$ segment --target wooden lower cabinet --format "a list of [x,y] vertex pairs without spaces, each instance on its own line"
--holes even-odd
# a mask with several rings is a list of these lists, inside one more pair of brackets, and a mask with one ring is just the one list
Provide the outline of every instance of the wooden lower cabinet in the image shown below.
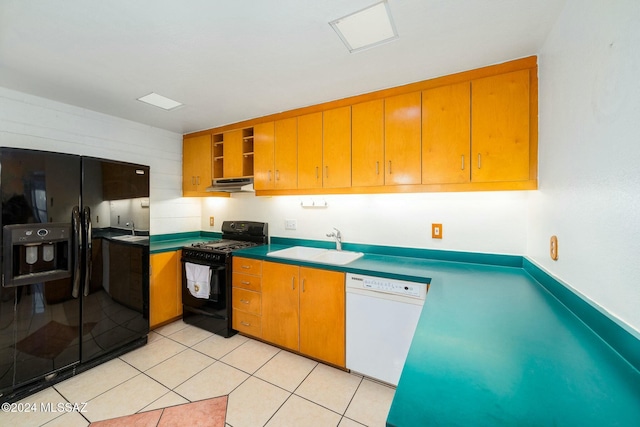
[[345,357],[345,273],[310,268],[300,266],[300,352],[335,365],[344,367],[346,364]]
[[263,328],[262,335],[263,339],[295,351],[299,351],[299,266],[267,262],[263,262],[262,290],[263,294],[263,314],[262,324]]
[[150,289],[150,305],[149,309],[150,325],[151,329],[182,316],[182,293],[181,284],[182,280],[181,267],[181,251],[173,251],[150,255],[151,272]]
[[345,367],[345,300],[344,273],[270,262],[263,262],[262,289],[262,339],[337,366]]
[[261,294],[262,288],[262,261],[251,259],[238,257],[234,257],[232,263],[232,328],[245,334],[253,336],[257,338],[262,338],[262,298]]

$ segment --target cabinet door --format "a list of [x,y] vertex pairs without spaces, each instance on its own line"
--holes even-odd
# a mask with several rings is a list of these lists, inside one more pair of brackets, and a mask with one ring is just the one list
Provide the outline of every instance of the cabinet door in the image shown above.
[[300,352],[339,366],[345,367],[345,273],[300,267]]
[[334,109],[323,112],[323,164],[324,168],[323,183],[323,188],[342,188],[351,186],[351,106]]
[[279,120],[275,122],[275,140],[274,144],[275,164],[275,189],[297,189],[297,118],[293,117],[288,119]]
[[110,162],[100,162],[102,172],[103,200],[119,200],[145,197],[149,197],[149,183],[147,174],[139,175],[136,171],[136,166]]
[[384,100],[374,100],[352,106],[352,183],[353,187],[372,186],[384,186]]
[[223,177],[228,178],[235,178],[243,176],[242,163],[243,158],[242,151],[242,130],[235,130],[224,133],[223,156]]
[[268,262],[263,262],[262,291],[262,338],[275,344],[297,351],[299,347],[299,267],[290,265]]
[[298,138],[297,142],[298,146],[298,189],[305,189],[322,188],[322,178],[323,136],[323,119],[322,112],[319,112],[298,117]]
[[180,251],[174,251],[155,254],[150,255],[151,274],[150,287],[150,304],[149,311],[150,325],[152,328],[167,321],[175,318],[180,315],[182,310],[181,291],[181,286]]
[[258,190],[274,189],[274,121],[260,124],[254,126],[254,188]]
[[385,185],[419,184],[421,180],[421,92],[415,92],[386,98],[385,101]]
[[466,183],[470,181],[470,82],[466,82],[458,84],[450,85],[422,91],[422,184],[459,183]]
[[184,139],[183,144],[183,191],[184,195],[196,195],[199,193],[205,193],[206,188],[211,185],[212,157],[211,138],[210,134],[196,137]]
[[472,170],[471,178],[473,182],[517,181],[529,179],[529,77],[529,70],[518,71],[471,81],[472,93]]

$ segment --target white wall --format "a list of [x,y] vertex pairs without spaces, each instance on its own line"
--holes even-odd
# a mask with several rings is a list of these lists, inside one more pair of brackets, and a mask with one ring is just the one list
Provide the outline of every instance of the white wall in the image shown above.
[[[524,254],[526,246],[526,230],[527,194],[523,192],[479,192],[475,193],[441,193],[315,196],[257,197],[250,194],[233,194],[230,199],[205,199],[203,203],[202,229],[219,231],[222,220],[251,220],[268,222],[271,236],[324,240],[332,240],[325,236],[334,227],[340,229],[345,242],[477,252]],[[323,209],[300,207],[301,201],[310,199],[327,201],[328,207]],[[431,223],[443,223],[443,240],[431,239]],[[284,229],[284,219],[296,219],[298,230],[292,231]],[[209,227],[209,216],[214,216],[216,222],[214,227]]]
[[[540,138],[539,155],[539,191],[530,193],[527,256],[636,331],[640,330],[640,3],[636,0],[618,0],[611,2],[596,0],[569,0],[539,55]],[[549,237],[554,234],[559,238],[559,261],[553,262],[548,255]]]
[[144,164],[151,167],[150,185],[151,217],[150,230],[152,234],[199,230],[200,226],[201,200],[181,197],[181,185],[182,135],[171,132],[14,91],[0,87],[0,146],[28,148],[85,155]]

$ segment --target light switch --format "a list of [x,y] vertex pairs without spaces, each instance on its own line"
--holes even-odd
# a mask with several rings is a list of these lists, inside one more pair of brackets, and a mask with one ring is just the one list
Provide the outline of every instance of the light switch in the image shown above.
[[285,230],[296,230],[297,228],[297,223],[295,219],[285,219]]

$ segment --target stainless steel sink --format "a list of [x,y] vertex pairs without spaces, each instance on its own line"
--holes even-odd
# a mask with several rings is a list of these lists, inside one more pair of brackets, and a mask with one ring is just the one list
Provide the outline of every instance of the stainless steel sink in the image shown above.
[[364,254],[360,252],[342,251],[308,247],[300,246],[295,246],[290,248],[280,250],[267,253],[267,256],[281,258],[320,263],[335,265],[345,265],[357,259],[361,258]]
[[113,237],[114,240],[116,240],[128,242],[138,242],[147,241],[149,240],[149,236],[136,235],[123,235],[119,236]]

